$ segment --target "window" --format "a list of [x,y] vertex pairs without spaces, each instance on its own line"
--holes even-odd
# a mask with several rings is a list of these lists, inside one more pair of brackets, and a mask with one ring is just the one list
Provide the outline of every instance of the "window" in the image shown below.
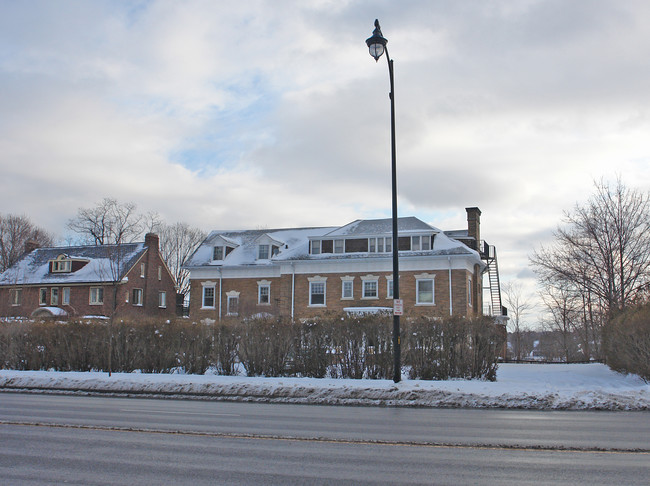
[[427,236],[422,236],[422,250],[431,250],[431,236],[429,235],[425,235]]
[[239,313],[239,292],[231,291],[226,294],[227,296],[227,316],[237,316]]
[[162,279],[162,267],[160,266],[158,266],[158,280],[161,281]]
[[261,280],[263,281],[258,281],[258,304],[265,305],[270,304],[270,282],[265,280]]
[[368,252],[372,253],[376,252],[376,244],[377,238],[369,238],[368,244],[369,246]]
[[387,277],[387,298],[393,298],[393,281],[392,277]]
[[62,305],[69,305],[70,303],[70,288],[68,287],[64,287],[62,290]]
[[361,239],[349,239],[345,240],[345,253],[353,253],[368,252],[369,244],[369,238],[363,238]]
[[132,304],[136,306],[142,306],[143,304],[143,290],[138,288],[134,289],[133,288],[132,297]]
[[311,243],[311,254],[316,255],[321,253],[321,244],[320,240],[312,240]]
[[385,240],[386,246],[385,250],[387,253],[391,253],[392,251],[392,237],[386,237]]
[[347,277],[341,277],[342,283],[342,290],[341,299],[345,300],[349,300],[353,299],[353,281],[354,277],[345,276]]
[[21,305],[22,297],[22,289],[12,289],[10,292],[11,305],[14,306],[19,306]]
[[322,240],[321,243],[321,253],[329,254],[333,253],[333,240]]
[[203,286],[202,308],[215,308],[215,286]]
[[71,261],[69,260],[61,260],[57,259],[52,262],[52,272],[57,273],[70,272],[71,270]]
[[40,288],[39,291],[39,305],[47,305],[47,289],[45,288]]
[[343,239],[339,239],[334,241],[334,253],[343,253],[344,251],[344,241]]
[[90,304],[93,305],[99,305],[103,304],[103,288],[99,287],[91,287],[90,290]]
[[224,251],[224,247],[222,246],[215,246],[213,249],[213,260],[223,260]]
[[411,250],[411,238],[407,236],[405,237],[398,237],[398,251],[407,251]]
[[378,277],[373,275],[367,275],[361,277],[362,281],[362,299],[378,299]]
[[315,276],[309,278],[309,306],[326,306],[326,277]]
[[141,278],[145,278],[146,274],[146,272],[145,263],[142,263],[141,266],[141,270],[140,274]]
[[468,281],[467,294],[468,306],[472,307],[472,278],[470,277],[469,276]]
[[160,291],[159,294],[159,302],[158,306],[161,308],[166,308],[166,292],[164,291]]
[[418,278],[416,279],[416,304],[427,305],[434,305],[434,278]]
[[418,251],[420,250],[420,243],[421,239],[420,236],[412,236],[411,239],[411,250]]
[[378,238],[377,241],[377,252],[379,253],[383,253],[384,251],[384,238]]
[[373,299],[378,298],[378,282],[375,280],[370,281],[366,280],[367,281],[363,281],[363,299]]
[[55,306],[58,305],[59,301],[59,289],[57,288],[52,288],[51,290],[50,297],[50,301],[51,305]]
[[270,246],[267,244],[263,244],[259,245],[258,259],[262,260],[269,259],[269,254]]
[[342,299],[352,299],[353,297],[353,281],[343,281],[342,284]]

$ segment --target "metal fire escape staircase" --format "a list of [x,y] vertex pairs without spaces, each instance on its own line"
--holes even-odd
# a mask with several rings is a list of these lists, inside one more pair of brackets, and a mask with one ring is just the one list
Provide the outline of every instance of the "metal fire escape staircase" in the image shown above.
[[487,271],[489,279],[489,286],[491,302],[491,316],[498,316],[505,315],[505,310],[502,305],[498,266],[496,247],[482,240],[482,251],[480,251],[481,259],[487,263]]

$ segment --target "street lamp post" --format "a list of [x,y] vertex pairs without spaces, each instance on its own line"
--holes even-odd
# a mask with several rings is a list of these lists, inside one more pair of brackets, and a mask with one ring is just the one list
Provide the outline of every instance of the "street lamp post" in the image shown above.
[[[393,297],[394,301],[399,300],[399,273],[398,250],[398,228],[397,205],[397,182],[396,159],[395,124],[393,61],[390,57],[386,46],[388,41],[382,34],[378,19],[374,21],[375,28],[371,37],[366,40],[371,56],[377,61],[385,51],[388,63],[390,83],[391,121],[392,179],[392,245],[393,267]],[[401,382],[400,315],[393,309],[393,339],[394,361],[394,372],[393,379],[395,383]]]

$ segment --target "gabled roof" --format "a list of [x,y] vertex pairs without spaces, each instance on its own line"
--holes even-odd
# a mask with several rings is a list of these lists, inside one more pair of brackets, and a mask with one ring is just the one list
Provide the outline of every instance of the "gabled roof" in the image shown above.
[[[146,251],[145,243],[129,243],[120,245],[86,246],[43,248],[39,248],[22,256],[19,261],[0,275],[0,285],[32,285],[41,284],[48,285],[82,283],[96,283],[120,281]],[[67,254],[71,260],[85,260],[89,262],[78,270],[73,272],[50,273],[50,261],[54,260],[62,254]]]

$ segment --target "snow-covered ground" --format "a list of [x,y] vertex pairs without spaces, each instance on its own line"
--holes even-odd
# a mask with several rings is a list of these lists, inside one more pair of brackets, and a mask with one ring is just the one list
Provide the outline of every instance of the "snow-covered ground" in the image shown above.
[[42,392],[136,395],[184,398],[314,404],[407,406],[452,407],[484,407],[568,410],[590,409],[609,410],[650,410],[650,386],[637,376],[617,374],[602,364],[556,364],[550,365],[528,364],[500,364],[497,382],[451,380],[447,381],[404,380],[397,384],[387,380],[354,380],[332,379],[232,377],[210,375],[115,373],[109,377],[107,373],[89,372],[14,371],[0,370],[0,390],[30,390]]

